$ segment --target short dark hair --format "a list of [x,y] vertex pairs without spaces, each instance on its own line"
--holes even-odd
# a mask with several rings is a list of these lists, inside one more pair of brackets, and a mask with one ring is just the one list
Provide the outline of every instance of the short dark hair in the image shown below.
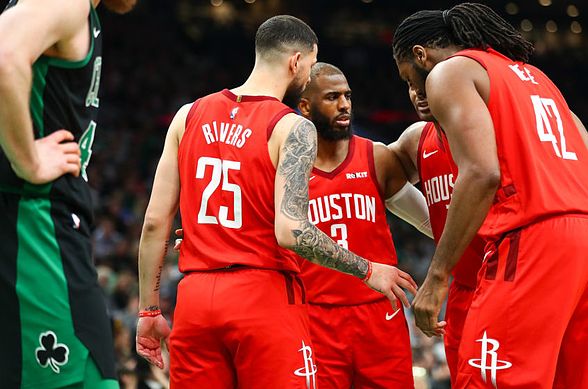
[[393,42],[394,58],[398,61],[409,59],[414,45],[443,48],[452,44],[464,48],[471,48],[486,49],[490,47],[500,52],[515,61],[528,62],[529,58],[533,51],[533,45],[529,42],[511,25],[488,6],[477,3],[464,3],[447,10],[428,10],[420,11],[406,18],[399,26],[394,35]]
[[256,53],[263,56],[267,56],[276,53],[285,52],[289,49],[294,49],[306,53],[312,51],[314,47],[318,42],[318,38],[312,29],[303,21],[295,17],[288,15],[278,15],[267,20],[258,28],[255,38],[255,47]]
[[313,91],[314,93],[318,78],[324,76],[341,75],[345,77],[344,73],[337,67],[331,64],[322,62],[317,62],[311,67],[310,81],[303,92],[302,97],[308,97]]

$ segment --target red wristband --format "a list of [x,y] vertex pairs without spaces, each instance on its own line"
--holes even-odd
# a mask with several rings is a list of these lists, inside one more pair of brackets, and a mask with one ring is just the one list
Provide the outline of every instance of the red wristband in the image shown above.
[[364,278],[362,278],[363,283],[364,282],[367,282],[372,274],[372,262],[368,260],[367,262],[368,264],[368,269]]
[[139,311],[138,316],[139,317],[155,317],[161,315],[161,310],[159,309],[155,310],[145,310]]

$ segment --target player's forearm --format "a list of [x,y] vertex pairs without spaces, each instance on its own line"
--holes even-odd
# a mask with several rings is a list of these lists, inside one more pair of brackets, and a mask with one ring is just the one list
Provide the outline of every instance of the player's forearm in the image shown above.
[[465,170],[460,172],[455,185],[445,227],[432,260],[429,268],[428,277],[433,277],[447,279],[450,273],[481,226],[492,204],[500,180],[497,176],[480,172],[470,172]]
[[25,178],[38,168],[39,162],[34,145],[34,138],[32,128],[32,123],[29,108],[32,74],[30,64],[12,53],[3,53],[0,49],[0,143],[4,152],[18,175]]
[[155,221],[149,221],[146,217],[141,237],[139,249],[139,283],[140,309],[144,309],[155,306],[159,307],[159,295],[161,276],[163,266],[163,262],[168,246],[168,236],[171,226],[171,221],[164,223],[159,223]]
[[297,223],[293,222],[289,230],[290,237],[283,240],[283,246],[295,252],[304,258],[316,264],[330,268],[364,279],[368,271],[368,261],[343,248],[337,244],[328,236],[307,220],[302,220]]

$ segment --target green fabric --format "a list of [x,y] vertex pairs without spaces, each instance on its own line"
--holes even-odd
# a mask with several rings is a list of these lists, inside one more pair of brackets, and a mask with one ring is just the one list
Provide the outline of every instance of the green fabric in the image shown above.
[[[55,234],[55,229],[51,215],[51,203],[49,199],[24,197],[19,201],[17,228],[18,241],[16,290],[19,300],[21,325],[22,359],[22,388],[55,388],[83,380],[88,351],[75,335],[70,309],[67,283],[63,269],[60,249]],[[62,352],[67,348],[67,358],[51,355],[51,358],[45,358],[45,367],[38,359],[39,352],[45,355],[52,350],[56,353]],[[54,338],[53,346],[47,352],[47,345],[42,343],[42,338]]]
[[[46,85],[46,78],[49,67],[47,57],[41,57],[34,63],[32,68],[33,76],[33,82],[30,100],[30,110],[34,126],[39,132],[38,136],[43,137],[45,132],[43,115],[45,109],[44,100],[44,96]],[[51,189],[51,184],[39,185],[34,185],[25,181],[23,191],[32,195],[48,195]]]
[[85,372],[84,381],[79,383],[63,387],[63,389],[119,389],[120,387],[118,381],[111,379],[103,379],[95,363],[90,356],[87,360]]

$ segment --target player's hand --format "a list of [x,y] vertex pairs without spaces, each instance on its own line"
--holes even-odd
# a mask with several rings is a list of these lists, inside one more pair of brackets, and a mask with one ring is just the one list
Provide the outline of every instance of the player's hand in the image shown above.
[[162,369],[164,368],[164,363],[162,358],[161,349],[162,340],[164,341],[169,351],[168,340],[171,331],[168,322],[162,315],[160,315],[153,317],[140,317],[137,324],[136,346],[136,350],[139,355],[144,358],[150,363]]
[[366,280],[366,284],[371,288],[385,295],[390,301],[394,310],[395,311],[399,309],[398,300],[400,300],[404,306],[409,307],[410,305],[407,297],[402,287],[408,290],[413,294],[417,294],[417,286],[415,282],[409,274],[395,267],[375,262],[372,262],[372,275]]
[[38,162],[37,166],[27,169],[13,164],[13,168],[19,177],[33,184],[44,184],[53,181],[65,174],[72,174],[77,177],[80,173],[81,168],[80,149],[78,144],[72,140],[75,138],[71,132],[64,130],[59,130],[45,137],[35,140],[34,144],[38,158]]
[[173,246],[174,251],[179,252],[183,238],[183,229],[179,228],[181,229],[177,229],[174,231],[177,238],[175,239],[174,248]]
[[444,321],[437,322],[442,304],[447,295],[448,287],[448,280],[443,277],[432,276],[428,274],[423,284],[419,289],[413,302],[413,310],[417,327],[421,329],[428,337],[445,335],[445,328],[447,323]]

